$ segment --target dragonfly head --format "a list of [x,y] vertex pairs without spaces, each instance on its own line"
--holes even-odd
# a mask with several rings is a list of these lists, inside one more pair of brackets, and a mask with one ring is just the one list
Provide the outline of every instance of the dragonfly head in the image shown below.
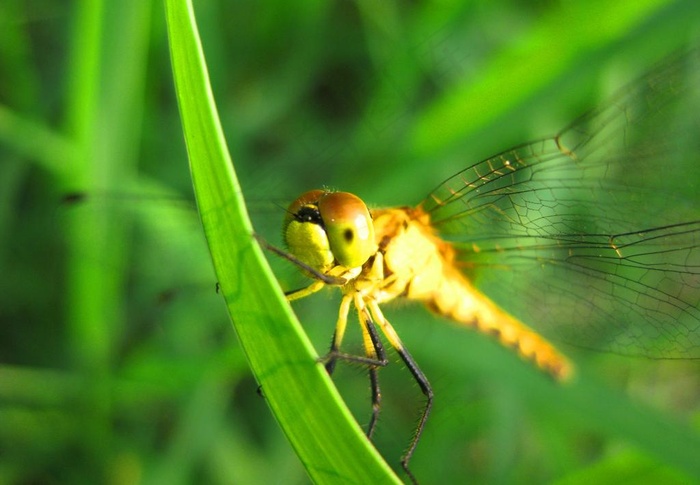
[[375,235],[371,217],[365,203],[358,197],[352,194],[343,192],[332,192],[325,190],[313,190],[304,193],[289,205],[284,223],[283,234],[285,242],[290,252],[301,261],[322,272],[326,271],[337,264],[353,269],[362,266],[376,251]]

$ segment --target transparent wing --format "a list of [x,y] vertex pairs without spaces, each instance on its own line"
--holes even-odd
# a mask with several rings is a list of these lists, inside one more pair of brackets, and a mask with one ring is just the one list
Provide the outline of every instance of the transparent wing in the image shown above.
[[[152,305],[176,295],[188,296],[203,293],[214,293],[216,280],[204,235],[194,201],[161,187],[147,192],[99,190],[64,194],[54,210],[52,233],[59,239],[69,229],[73,216],[90,215],[87,220],[106,220],[125,231],[125,240],[119,242],[108,240],[103,242],[108,246],[116,244],[123,246],[118,258],[114,259],[112,251],[104,250],[82,257],[91,259],[90,263],[97,265],[107,272],[124,272],[130,290],[144,300],[145,305]],[[267,241],[280,246],[280,226],[284,213],[282,201],[269,199],[264,201],[256,201],[249,205],[254,211],[255,230]],[[287,280],[296,281],[297,268],[280,269],[279,273]],[[81,229],[85,233],[94,233],[101,228],[88,226]]]
[[460,248],[463,271],[492,299],[525,322],[554,339],[579,346],[630,355],[643,355],[655,358],[700,358],[700,57],[697,51],[676,56],[623,90],[605,106],[582,117],[553,138],[519,146],[467,168],[444,181],[422,204],[442,236]]

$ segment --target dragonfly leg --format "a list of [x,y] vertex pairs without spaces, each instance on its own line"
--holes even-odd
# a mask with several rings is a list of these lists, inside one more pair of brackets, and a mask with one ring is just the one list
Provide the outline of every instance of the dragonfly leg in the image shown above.
[[336,364],[338,360],[338,350],[334,348],[333,342],[335,342],[335,332],[334,334],[333,341],[330,348],[329,352],[323,357],[318,360],[323,362],[326,370],[329,375],[333,374]]
[[370,380],[372,413],[366,434],[369,439],[371,439],[375,430],[378,420],[381,408],[381,394],[378,377],[378,366],[371,366],[368,371]]
[[[371,438],[377,423],[381,405],[381,395],[377,369],[388,364],[385,351],[378,334],[376,327],[359,294],[355,293],[344,295],[340,305],[339,315],[329,353],[320,360],[325,362],[325,367],[330,376],[333,372],[339,359],[367,365],[370,380],[372,407],[372,415],[367,430],[367,437]],[[347,317],[353,297],[356,305],[361,326],[365,352],[364,356],[343,353],[339,350],[345,333],[347,322]]]
[[340,304],[338,318],[335,329],[329,352],[323,359],[325,362],[325,367],[329,375],[332,375],[337,362],[339,350],[344,336],[347,324],[347,318],[352,300],[351,295],[343,295],[343,297]]
[[253,235],[260,245],[266,249],[289,261],[303,270],[323,284],[340,286],[344,285],[347,281],[345,278],[333,275],[325,274],[310,266],[288,252],[269,243],[257,234],[253,234]]
[[361,310],[358,307],[358,312],[362,329],[364,347],[366,356],[371,359],[373,359],[379,364],[370,366],[368,371],[370,380],[372,408],[372,414],[367,431],[367,436],[371,438],[375,429],[381,409],[381,392],[378,377],[378,367],[387,365],[388,361],[385,350],[379,337],[377,330],[369,312],[368,312],[361,299],[358,294],[356,298],[356,305],[362,305]]
[[292,301],[307,297],[308,296],[321,290],[326,285],[321,281],[315,281],[308,286],[295,290],[284,293],[288,301]]
[[[347,318],[351,304],[353,300],[353,294],[346,294],[342,298],[336,327],[329,351],[326,355],[320,358],[319,361],[324,363],[327,371],[330,375],[334,371],[337,360],[342,360],[372,366],[384,366],[388,364],[386,357],[376,333],[376,329],[372,328],[369,332],[374,332],[375,338],[367,337],[364,336],[367,331],[365,328],[364,320],[360,316],[363,327],[363,338],[365,345],[366,355],[363,356],[351,354],[340,351],[340,349],[347,325]],[[371,347],[376,348],[374,345],[375,339],[381,351],[367,352],[367,349]],[[368,313],[361,308],[357,311],[366,315],[365,320],[370,317]],[[371,342],[368,348],[367,342]]]
[[409,463],[419,441],[432,408],[434,393],[427,378],[408,351],[406,350],[397,334],[392,326],[384,316],[378,304],[375,300],[369,300],[367,303],[370,312],[381,328],[386,337],[397,352],[419,386],[426,398],[426,402],[422,411],[412,438],[406,451],[401,459],[402,467],[413,483],[418,483],[409,468]]
[[418,384],[421,390],[426,397],[426,402],[408,448],[401,459],[402,466],[413,483],[418,483],[409,468],[409,462],[416,448],[422,434],[433,404],[433,391],[426,377],[417,365],[413,358],[405,348],[401,347],[396,349],[402,359]]
[[370,366],[379,367],[383,367],[388,364],[388,360],[382,360],[360,355],[358,355],[332,350],[324,356],[319,358],[318,361],[325,364],[324,365],[329,373],[331,375],[335,367],[335,362],[333,365],[329,365],[330,362],[340,360]]

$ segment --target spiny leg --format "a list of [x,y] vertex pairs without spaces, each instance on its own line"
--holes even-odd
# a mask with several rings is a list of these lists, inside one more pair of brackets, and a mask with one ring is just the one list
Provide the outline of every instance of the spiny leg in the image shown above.
[[[338,319],[329,352],[318,360],[324,362],[327,372],[332,375],[337,360],[343,360],[371,366],[386,366],[388,362],[385,357],[377,358],[376,353],[363,356],[346,353],[339,350],[342,342],[347,324],[347,317],[353,296],[352,294],[346,294],[341,301]],[[383,348],[380,355],[384,356]],[[364,313],[369,317],[366,311]],[[365,331],[363,324],[363,332]],[[372,329],[376,333],[376,329]],[[382,343],[379,343],[380,348]]]
[[[339,314],[329,352],[318,360],[324,362],[326,370],[330,375],[334,371],[337,360],[343,360],[371,366],[386,366],[388,362],[385,357],[384,351],[374,353],[363,356],[346,353],[339,350],[344,336],[347,324],[347,318],[354,294],[347,294],[342,297]],[[376,329],[372,328],[377,342],[380,348],[382,348],[376,333]],[[369,314],[365,311],[365,315],[369,318]],[[365,332],[363,323],[363,333]],[[381,358],[376,356],[381,354]],[[361,317],[361,323],[363,322]]]
[[[355,296],[355,303],[357,308],[363,335],[363,342],[366,354],[368,358],[372,358],[384,366],[388,364],[385,351],[378,334],[376,327],[359,294]],[[371,438],[376,427],[381,407],[381,394],[378,377],[378,369],[379,365],[371,365],[368,370],[369,374],[371,388],[372,414],[366,435]]]
[[426,402],[421,414],[413,436],[406,451],[401,459],[401,463],[404,470],[414,484],[418,482],[409,469],[409,463],[419,441],[432,408],[434,393],[427,378],[418,366],[413,358],[403,345],[395,330],[384,316],[376,301],[372,300],[367,302],[370,313],[381,327],[386,337],[397,352],[419,386],[426,398]]
[[292,254],[267,242],[259,234],[253,234],[253,235],[261,246],[266,249],[289,261],[297,266],[319,281],[327,285],[341,286],[347,282],[345,278],[323,273],[305,263]]
[[409,462],[417,446],[422,434],[433,404],[433,391],[426,377],[417,365],[414,359],[405,348],[401,347],[396,349],[421,389],[422,393],[426,396],[426,403],[420,417],[413,436],[409,445],[401,460],[402,467],[413,483],[418,483],[409,468]]
[[366,434],[369,439],[371,439],[376,428],[381,408],[381,394],[378,377],[378,366],[371,366],[368,371],[370,380],[371,392],[372,413]]
[[[378,378],[378,367],[384,366],[388,364],[385,351],[371,317],[359,293],[344,294],[341,301],[337,323],[329,353],[320,360],[325,361],[325,367],[330,376],[334,370],[336,363],[340,359],[367,365],[369,374],[371,389],[372,413],[366,435],[371,438],[377,423],[381,405],[381,395]],[[365,356],[361,356],[344,353],[339,350],[343,339],[347,324],[347,316],[349,312],[349,306],[354,298],[362,333]]]
[[325,282],[318,280],[305,287],[299,289],[286,292],[285,295],[288,301],[293,301],[299,299],[304,298],[310,295],[319,291],[325,287]]
[[344,337],[347,324],[347,318],[352,300],[351,295],[343,295],[339,309],[338,318],[328,354],[322,359],[325,360],[325,368],[330,376],[333,372],[338,359],[340,346]]

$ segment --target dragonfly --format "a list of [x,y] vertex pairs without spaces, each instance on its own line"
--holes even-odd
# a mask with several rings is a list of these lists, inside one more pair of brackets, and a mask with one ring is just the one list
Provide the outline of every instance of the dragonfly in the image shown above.
[[[379,331],[398,354],[426,398],[414,433],[400,463],[413,483],[417,482],[409,466],[431,412],[434,394],[428,379],[382,311],[382,305],[397,298],[417,301],[448,320],[490,335],[555,380],[566,381],[574,372],[573,364],[560,349],[561,344],[660,359],[692,359],[700,357],[700,163],[698,138],[700,117],[687,106],[688,100],[698,100],[699,53],[686,51],[665,61],[612,97],[608,103],[578,118],[555,136],[514,147],[462,170],[443,182],[415,206],[370,209],[362,199],[353,194],[322,189],[306,191],[289,205],[282,228],[286,250],[267,247],[293,262],[313,280],[308,286],[286,293],[289,301],[307,297],[327,287],[338,287],[342,295],[329,353],[322,360],[330,375],[340,360],[359,362],[368,366],[371,386],[372,413],[366,435],[371,439],[381,409],[378,370],[388,362]],[[358,316],[365,355],[351,355],[341,350],[349,315],[353,306]]]

